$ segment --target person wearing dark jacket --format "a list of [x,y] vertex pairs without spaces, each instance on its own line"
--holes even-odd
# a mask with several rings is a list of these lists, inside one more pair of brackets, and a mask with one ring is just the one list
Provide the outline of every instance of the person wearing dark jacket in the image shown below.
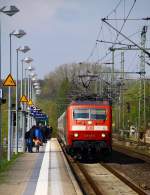
[[27,151],[28,147],[28,141],[30,134],[30,132],[28,130],[25,134],[25,153]]
[[35,126],[34,131],[34,137],[40,139],[42,142],[43,140],[43,133],[40,127],[39,126]]
[[32,126],[32,128],[28,131],[25,133],[26,144],[28,151],[28,152],[32,152],[33,141],[34,135],[34,131],[36,127],[37,126]]

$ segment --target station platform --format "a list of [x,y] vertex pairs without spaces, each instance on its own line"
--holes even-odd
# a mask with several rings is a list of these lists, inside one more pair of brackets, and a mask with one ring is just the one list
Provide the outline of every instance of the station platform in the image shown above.
[[53,138],[44,145],[40,147],[40,153],[35,153],[33,148],[33,153],[25,153],[18,158],[15,163],[11,166],[9,170],[0,174],[0,194],[3,195],[71,195],[81,195],[82,193],[79,188],[73,175],[72,174],[68,164],[58,143],[57,139]]

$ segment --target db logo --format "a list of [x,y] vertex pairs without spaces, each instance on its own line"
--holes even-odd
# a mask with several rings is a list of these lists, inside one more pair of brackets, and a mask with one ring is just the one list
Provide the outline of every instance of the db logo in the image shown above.
[[86,134],[85,137],[91,137],[89,138],[94,137],[96,136],[93,134]]
[[87,130],[93,130],[93,126],[87,126]]

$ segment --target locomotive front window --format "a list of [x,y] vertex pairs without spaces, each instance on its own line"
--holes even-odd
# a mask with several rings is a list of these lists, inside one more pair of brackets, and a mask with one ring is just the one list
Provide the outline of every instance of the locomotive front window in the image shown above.
[[79,120],[85,119],[89,119],[89,109],[74,109],[73,112],[73,118],[76,119],[81,119]]
[[104,109],[90,109],[90,118],[93,119],[98,120],[96,119],[101,120],[106,120],[106,110]]

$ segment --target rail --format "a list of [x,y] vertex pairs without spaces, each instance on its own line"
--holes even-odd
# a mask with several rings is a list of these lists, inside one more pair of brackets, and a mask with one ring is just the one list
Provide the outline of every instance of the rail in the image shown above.
[[80,163],[76,161],[67,154],[63,146],[62,145],[61,143],[60,145],[65,156],[72,171],[82,191],[84,195],[103,195],[100,191],[97,186],[94,182],[93,180],[84,168]]
[[[98,186],[94,180],[88,172],[88,171],[84,166],[84,164],[80,163],[69,156],[66,152],[63,146],[60,144],[64,153],[65,156],[75,177],[83,193],[83,194],[88,195],[94,195],[94,194],[98,195],[102,195],[104,194],[103,190],[101,190],[100,186]],[[117,171],[108,165],[104,164],[105,163],[100,163],[102,166],[118,178],[124,183],[128,186],[134,191],[138,194],[141,195],[147,195],[141,188],[137,186],[132,182],[125,177]]]
[[131,181],[125,177],[117,171],[108,165],[103,163],[99,163],[114,175],[122,181],[132,189],[140,195],[147,195],[147,193],[146,193],[140,188]]

